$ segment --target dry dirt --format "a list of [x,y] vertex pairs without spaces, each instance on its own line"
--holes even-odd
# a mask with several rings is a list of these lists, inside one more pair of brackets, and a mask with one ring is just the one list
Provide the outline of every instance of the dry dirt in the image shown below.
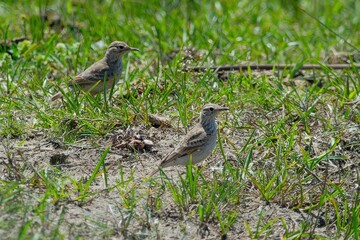
[[[151,181],[147,177],[156,167],[162,158],[184,134],[174,128],[134,127],[126,129],[117,129],[96,141],[84,138],[75,144],[64,145],[56,140],[47,138],[41,133],[33,133],[25,137],[25,141],[21,144],[24,139],[4,139],[0,151],[1,153],[11,152],[13,161],[21,164],[26,169],[25,173],[29,179],[29,187],[34,186],[33,192],[43,193],[42,186],[30,183],[36,179],[35,171],[44,170],[49,176],[59,174],[55,169],[60,169],[62,173],[78,180],[85,180],[90,177],[106,146],[111,146],[114,135],[119,139],[127,135],[138,135],[153,142],[154,146],[149,150],[135,153],[129,149],[112,149],[106,157],[107,175],[109,186],[115,186],[120,179],[120,166],[122,166],[125,181],[129,178],[131,171],[134,170],[134,180],[130,185],[135,183],[136,195],[140,196],[144,194],[137,203],[133,217],[129,217],[131,213],[123,207],[123,200],[119,189],[106,190],[103,178],[99,176],[91,186],[91,191],[98,193],[85,202],[73,201],[76,195],[70,197],[68,201],[61,200],[48,209],[49,225],[57,223],[60,216],[63,218],[60,230],[69,239],[81,234],[85,238],[101,239],[107,236],[114,239],[119,238],[148,239],[221,239],[219,223],[214,219],[203,225],[190,214],[183,216],[172,200],[169,190],[161,194],[162,206],[160,212],[154,212],[150,204],[157,191],[149,194]],[[271,231],[266,233],[268,239],[279,239],[285,231],[281,220],[285,221],[290,232],[299,229],[302,221],[317,223],[313,232],[330,237],[335,227],[331,225],[326,228],[323,212],[309,213],[299,210],[292,210],[289,201],[275,198],[271,203],[262,200],[258,191],[254,185],[248,183],[242,192],[241,201],[237,206],[238,215],[236,222],[232,227],[227,235],[228,239],[248,239],[249,235],[245,227],[245,222],[254,230],[259,223],[259,216],[262,212],[262,226],[271,220],[276,219]],[[328,177],[335,181],[340,173],[349,172],[347,185],[350,193],[356,191],[356,179],[355,172],[360,166],[360,151],[358,146],[350,146],[346,143],[360,140],[357,126],[339,126],[339,131],[344,131],[341,142],[335,151],[336,155],[348,156],[347,160],[341,163],[334,161],[328,161],[322,165],[329,173]],[[252,130],[242,128],[233,130],[226,127],[222,129],[223,143],[226,155],[229,161],[235,160],[235,152],[228,141],[240,149],[249,137]],[[260,146],[253,150],[253,168],[275,167],[272,161],[275,156],[271,149],[264,150]],[[314,156],[320,155],[323,149],[328,149],[332,138],[331,133],[324,133],[314,127],[312,142]],[[206,162],[207,166],[203,172],[204,176],[211,181],[213,176],[212,172],[221,167],[223,159],[218,148]],[[185,170],[181,168],[170,168],[165,170],[175,181]],[[242,111],[243,118],[250,119],[255,113]],[[262,138],[262,130],[255,130],[254,139]],[[309,183],[307,190],[318,187],[319,183]],[[31,197],[25,195],[26,201],[31,201]],[[299,132],[299,136],[305,137],[306,133]],[[4,166],[0,165],[1,172],[5,172]],[[125,227],[129,218],[129,228]],[[313,126],[317,125],[315,120]]]

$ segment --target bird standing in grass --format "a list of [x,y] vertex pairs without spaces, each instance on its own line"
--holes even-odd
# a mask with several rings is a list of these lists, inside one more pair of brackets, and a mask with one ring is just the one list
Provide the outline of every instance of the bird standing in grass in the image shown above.
[[[192,158],[192,164],[196,164],[206,159],[211,153],[216,146],[217,134],[217,130],[215,118],[222,111],[229,110],[229,108],[220,106],[215,104],[207,104],[201,109],[200,121],[196,124],[192,130],[187,133],[178,146],[163,159],[160,164],[159,168],[164,168],[177,165],[181,165],[185,166]],[[152,171],[151,176],[155,174],[159,170],[158,168],[153,172]]]
[[[88,92],[93,95],[97,94],[104,91],[112,88],[120,79],[122,71],[122,56],[126,53],[130,51],[140,51],[136,48],[129,47],[126,43],[118,41],[113,41],[109,46],[104,57],[100,60],[96,62],[88,68],[83,72],[78,75],[67,83],[70,89],[74,90],[78,89],[83,91]],[[61,91],[52,96],[51,100],[53,101],[63,96]]]

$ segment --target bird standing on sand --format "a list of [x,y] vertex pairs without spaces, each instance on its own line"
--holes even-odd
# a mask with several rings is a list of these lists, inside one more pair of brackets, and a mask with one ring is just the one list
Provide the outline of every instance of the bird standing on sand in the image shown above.
[[[96,62],[88,68],[83,72],[78,75],[67,83],[69,87],[72,91],[78,88],[93,95],[104,91],[104,87],[107,90],[112,88],[120,79],[122,71],[122,56],[126,53],[130,51],[140,51],[136,48],[129,47],[126,43],[118,41],[113,41],[109,46],[104,57],[100,60]],[[51,100],[53,101],[63,96],[61,92],[59,92],[52,96]]]
[[[192,130],[187,133],[178,146],[163,159],[160,164],[159,168],[163,168],[177,165],[181,165],[185,166],[192,158],[192,164],[196,164],[206,159],[211,153],[216,146],[217,134],[217,130],[215,118],[222,111],[229,110],[229,108],[220,106],[215,104],[207,104],[201,109],[200,121],[196,124]],[[151,175],[151,176],[155,174],[159,169],[156,169]]]

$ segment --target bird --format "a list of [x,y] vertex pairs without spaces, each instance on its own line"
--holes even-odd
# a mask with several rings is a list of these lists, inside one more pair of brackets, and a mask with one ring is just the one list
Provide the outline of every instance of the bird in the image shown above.
[[185,135],[176,148],[163,158],[158,168],[153,171],[150,176],[152,176],[158,172],[160,168],[164,168],[172,166],[179,165],[186,166],[191,159],[193,164],[196,164],[206,159],[211,153],[216,146],[217,134],[217,130],[215,118],[220,112],[229,110],[229,107],[222,107],[216,104],[209,103],[203,106],[200,115],[200,119],[198,123]]
[[[104,86],[106,90],[111,89],[120,79],[122,71],[122,56],[126,53],[130,51],[140,51],[136,48],[130,47],[124,42],[118,41],[113,41],[108,47],[104,57],[100,60],[96,62],[89,67],[84,71],[75,77],[67,83],[71,91],[78,89],[83,91],[88,92],[92,95],[98,94],[100,92],[104,92]],[[53,101],[63,96],[61,91],[52,96],[51,99]]]

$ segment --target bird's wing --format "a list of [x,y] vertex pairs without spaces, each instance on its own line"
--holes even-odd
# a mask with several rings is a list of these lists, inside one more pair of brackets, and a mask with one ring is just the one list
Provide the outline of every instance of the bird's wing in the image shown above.
[[174,160],[183,156],[192,154],[193,153],[203,147],[207,141],[208,137],[209,137],[201,126],[196,126],[189,132],[188,133],[180,143],[180,145],[173,151],[163,159],[162,163]]
[[79,85],[83,86],[87,85],[91,85],[99,81],[101,81],[107,78],[111,78],[111,76],[109,76],[109,72],[110,74],[108,63],[107,65],[105,61],[100,60],[92,65],[83,72],[78,75],[73,79],[68,82],[68,86]]

